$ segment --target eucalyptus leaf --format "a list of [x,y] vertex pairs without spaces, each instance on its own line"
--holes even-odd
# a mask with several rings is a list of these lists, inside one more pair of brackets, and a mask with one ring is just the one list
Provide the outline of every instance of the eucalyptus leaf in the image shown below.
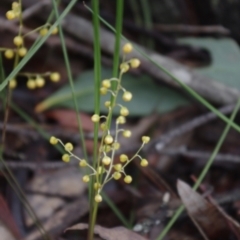
[[[127,107],[129,110],[131,116],[141,116],[151,114],[153,111],[161,113],[166,113],[180,106],[188,105],[188,100],[179,93],[172,89],[164,86],[160,86],[154,83],[150,77],[143,75],[137,77],[127,73],[123,75],[122,86],[133,94],[133,99],[129,102],[124,102],[122,99],[122,94],[121,89],[117,101],[117,103]],[[79,110],[87,112],[94,112],[94,86],[93,84],[94,74],[92,69],[83,73],[77,78],[74,84],[75,93],[78,103]],[[74,108],[73,99],[70,87],[66,85],[51,96],[39,104],[36,108],[37,111],[42,111],[52,107],[58,107],[60,106],[68,108]],[[110,99],[111,95],[109,92],[106,96],[101,96],[101,105],[100,109],[102,113],[106,113],[108,109],[104,106],[104,102]],[[107,79],[111,78],[112,70],[110,69],[102,68],[102,78]],[[115,107],[113,112],[118,115],[120,107]]]
[[215,38],[184,38],[178,40],[178,42],[198,47],[201,47],[209,51],[211,55],[212,61],[211,66],[196,69],[197,72],[209,77],[214,80],[222,83],[230,87],[240,89],[240,51],[239,47],[235,41],[229,38],[213,39]]

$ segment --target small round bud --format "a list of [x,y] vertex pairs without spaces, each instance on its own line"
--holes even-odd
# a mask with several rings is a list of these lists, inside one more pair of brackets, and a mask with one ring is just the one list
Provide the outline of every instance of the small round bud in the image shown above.
[[54,72],[49,75],[51,76],[49,76],[51,81],[54,82],[58,82],[60,79],[60,74],[58,72]]
[[95,200],[97,203],[102,202],[102,198],[100,194],[98,194],[95,196]]
[[97,170],[98,175],[99,174],[103,174],[105,171],[105,169],[101,166],[99,166]]
[[104,139],[105,144],[111,144],[113,141],[113,137],[111,135],[107,135]]
[[45,84],[45,79],[41,77],[37,77],[35,81],[36,82],[36,86],[40,88],[44,86]]
[[112,175],[115,180],[119,180],[121,178],[122,174],[119,172],[114,172],[113,175]]
[[126,118],[123,116],[119,116],[116,120],[117,125],[118,124],[122,124],[126,123]]
[[55,27],[51,33],[53,35],[57,34],[58,32],[58,27]]
[[111,162],[111,158],[107,156],[104,156],[102,160],[102,163],[105,165],[109,165]]
[[126,43],[123,47],[123,49],[122,49],[124,53],[130,53],[133,49],[133,47],[131,43]]
[[16,79],[11,79],[9,82],[9,88],[12,89],[16,88],[17,84],[17,83]]
[[112,145],[112,147],[116,150],[118,150],[120,147],[120,143],[116,142],[115,141]]
[[48,29],[47,28],[44,28],[40,29],[39,33],[41,36],[45,36],[48,32]]
[[99,122],[100,118],[101,117],[97,114],[94,114],[91,118],[92,122],[96,122],[94,123]]
[[67,143],[64,145],[64,149],[67,151],[71,152],[73,150],[73,146],[72,143]]
[[13,42],[15,45],[19,47],[20,46],[23,44],[23,37],[21,36],[16,36],[15,38],[14,36]]
[[127,63],[123,63],[120,65],[120,69],[122,73],[124,73],[128,71],[129,69],[129,65]]
[[69,154],[65,154],[62,156],[62,160],[65,162],[69,162],[70,160],[70,155]]
[[139,59],[135,58],[130,60],[130,64],[132,68],[138,68],[139,67],[141,62],[140,61]]
[[108,90],[106,89],[108,88],[102,87],[100,89],[100,94],[102,95],[106,95]]
[[129,115],[129,111],[126,107],[122,107],[120,111],[120,113],[122,116],[126,116]]
[[12,9],[15,9],[19,7],[19,3],[17,2],[13,2],[12,5]]
[[147,143],[150,141],[150,137],[146,136],[142,136],[142,142],[146,144]]
[[124,130],[122,134],[123,136],[127,138],[131,137],[131,131],[129,130]]
[[126,177],[125,175],[124,182],[129,184],[130,183],[132,182],[132,177],[129,175],[127,175]]
[[105,122],[100,124],[100,128],[104,131],[105,130],[107,130],[107,126]]
[[16,16],[14,12],[15,11],[9,10],[11,11],[7,11],[6,14],[6,18],[9,20],[13,20]]
[[117,171],[121,171],[122,167],[122,164],[119,163],[114,165],[114,169]]
[[124,101],[129,102],[127,101],[131,101],[132,97],[132,93],[127,91],[125,91],[122,97]]
[[106,80],[108,79],[102,81],[102,86],[106,88],[110,88],[111,87],[111,83],[110,80]]
[[110,101],[106,101],[104,104],[106,108],[107,106],[107,108],[111,106],[111,102]]
[[111,146],[107,145],[104,146],[104,151],[107,153],[111,151],[112,150]]
[[58,139],[56,137],[52,136],[51,137],[49,141],[52,145],[56,145],[58,143]]
[[148,166],[148,161],[146,159],[142,159],[140,163],[141,166],[144,167]]
[[14,56],[14,51],[10,49],[8,49],[4,52],[4,56],[8,59],[12,59]]
[[22,47],[18,49],[18,54],[20,57],[24,57],[26,55],[27,51],[28,50],[24,47]]
[[89,183],[90,179],[88,175],[84,175],[86,176],[83,176],[82,181],[83,179],[83,182],[87,183],[88,181]]
[[128,161],[128,156],[124,154],[121,154],[120,157],[120,162],[124,163],[124,162]]
[[29,79],[27,82],[27,88],[32,90],[36,88],[36,83],[34,79]]
[[86,159],[85,161],[84,159],[80,161],[79,164],[80,167],[86,167],[87,165]]
[[97,183],[94,183],[94,189],[97,190],[101,188],[101,184],[99,182],[95,182]]

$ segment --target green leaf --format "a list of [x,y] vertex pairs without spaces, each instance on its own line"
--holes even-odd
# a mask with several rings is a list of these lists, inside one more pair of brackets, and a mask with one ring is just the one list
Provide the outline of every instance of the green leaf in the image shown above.
[[240,51],[239,47],[235,41],[229,38],[216,39],[212,38],[186,38],[177,40],[181,43],[188,44],[193,46],[200,47],[204,48],[210,52],[212,60],[211,66],[196,69],[197,72],[204,75],[209,77],[212,79],[222,83],[230,87],[240,89],[240,83],[239,79],[240,75]]
[[[147,115],[155,111],[162,113],[170,111],[180,106],[186,105],[188,103],[187,99],[173,89],[155,84],[150,77],[143,75],[137,77],[130,74],[123,74],[122,85],[127,91],[133,92],[133,99],[129,102],[124,102],[122,99],[122,94],[121,90],[117,102],[117,103],[127,107],[129,110],[131,116],[140,116]],[[94,74],[92,70],[83,73],[77,78],[74,85],[75,93],[78,103],[79,110],[87,112],[94,112],[94,89],[93,82]],[[74,108],[70,86],[66,85],[55,93],[53,95],[42,102],[36,107],[36,111],[40,112],[49,108],[59,106],[70,108]],[[101,102],[100,109],[102,113],[106,113],[108,109],[104,106],[104,102],[110,99],[110,93],[101,97]],[[111,78],[112,73],[111,69],[102,68],[102,75],[103,79]],[[113,112],[118,115],[120,107],[116,107]]]

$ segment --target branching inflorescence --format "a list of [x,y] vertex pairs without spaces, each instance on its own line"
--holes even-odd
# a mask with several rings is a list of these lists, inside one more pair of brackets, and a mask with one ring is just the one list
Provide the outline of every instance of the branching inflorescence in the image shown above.
[[[95,176],[95,180],[94,187],[96,191],[95,200],[97,203],[102,201],[101,191],[106,183],[113,179],[120,180],[123,176],[124,182],[128,184],[132,182],[132,176],[125,174],[125,168],[133,159],[138,158],[142,167],[146,167],[148,165],[148,161],[140,156],[139,154],[141,150],[151,139],[147,136],[143,136],[141,145],[137,152],[130,158],[125,154],[120,154],[120,163],[114,163],[116,152],[120,147],[120,143],[118,142],[119,134],[122,133],[123,137],[127,138],[131,137],[131,131],[125,129],[120,126],[126,123],[126,118],[129,114],[129,110],[126,107],[116,103],[117,96],[123,91],[122,99],[126,102],[132,101],[132,93],[123,88],[122,83],[122,76],[131,68],[135,68],[139,67],[140,63],[139,59],[135,58],[122,62],[120,66],[120,71],[119,78],[106,79],[102,81],[102,85],[99,92],[103,95],[110,93],[111,95],[111,101],[106,101],[105,105],[108,109],[108,115],[102,115],[94,114],[91,119],[95,124],[103,120],[100,127],[103,132],[103,136],[100,143],[97,166],[95,168],[88,163],[85,159],[81,159],[73,153],[73,147],[72,143],[68,143],[64,144],[61,140],[53,136],[50,139],[50,143],[54,145],[60,143],[64,148],[66,152],[62,157],[63,162],[69,162],[71,158],[78,159],[80,167],[87,167],[91,169],[91,173],[82,177],[83,182],[89,182],[91,176]],[[120,107],[120,112],[118,117],[116,118],[114,135],[111,134],[109,126],[111,121],[112,111],[114,107]],[[129,42],[123,46],[124,56],[132,51],[133,47]],[[115,87],[111,87],[113,82],[116,82]]]
[[[51,25],[48,21],[47,23],[29,32],[24,35],[22,29],[23,31],[23,26],[22,9],[21,0],[12,3],[11,10],[6,12],[6,18],[10,21],[16,19],[19,21],[19,28],[18,35],[13,38],[13,42],[14,46],[13,48],[9,48],[1,47],[0,52],[4,52],[5,58],[10,59],[14,59],[14,69],[19,62],[19,58],[23,57],[27,54],[28,50],[25,44],[25,37],[34,32],[39,32],[39,36],[43,36],[47,34]],[[45,85],[45,81],[47,77],[53,82],[58,82],[60,79],[60,74],[57,72],[47,72],[45,73],[18,73],[17,76],[22,76],[27,78],[26,86],[30,89],[34,89],[43,87]],[[17,78],[15,77],[9,81],[9,88],[12,89],[16,88],[17,84]],[[58,34],[58,28],[55,28],[50,34]]]

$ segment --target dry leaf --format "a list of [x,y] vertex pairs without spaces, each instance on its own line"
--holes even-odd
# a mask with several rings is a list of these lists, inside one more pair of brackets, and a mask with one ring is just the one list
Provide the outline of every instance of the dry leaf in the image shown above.
[[[94,233],[99,235],[102,238],[106,240],[145,240],[147,239],[130,230],[123,227],[119,227],[109,228],[102,227],[98,225],[95,225],[94,232]],[[81,230],[88,229],[88,224],[80,223],[81,224],[77,224],[71,227],[66,229],[65,231],[72,230]]]
[[198,193],[192,189],[189,185],[182,181],[178,179],[177,186],[178,192],[185,206],[190,217],[202,235],[206,239],[229,239],[230,236],[233,236],[233,234],[226,219],[215,205],[207,201]]

